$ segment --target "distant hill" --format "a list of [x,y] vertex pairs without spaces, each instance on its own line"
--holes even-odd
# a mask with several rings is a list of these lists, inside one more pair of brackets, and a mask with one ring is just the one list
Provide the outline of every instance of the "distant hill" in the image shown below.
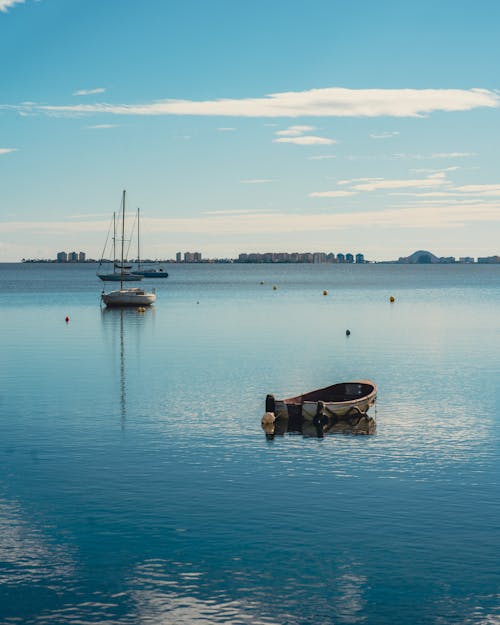
[[413,264],[431,264],[443,262],[443,260],[437,257],[429,251],[419,250],[407,257],[400,257],[398,262],[402,263]]

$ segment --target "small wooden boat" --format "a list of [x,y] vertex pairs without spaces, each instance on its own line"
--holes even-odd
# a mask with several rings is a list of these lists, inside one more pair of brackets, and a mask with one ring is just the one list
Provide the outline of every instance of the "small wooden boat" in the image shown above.
[[357,380],[339,383],[290,398],[278,400],[272,395],[266,396],[266,412],[262,419],[262,426],[267,435],[282,434],[286,432],[300,432],[304,434],[321,436],[325,433],[333,433],[337,432],[363,434],[373,434],[375,430],[375,420],[366,414],[370,407],[376,403],[377,388],[375,384],[368,380]]

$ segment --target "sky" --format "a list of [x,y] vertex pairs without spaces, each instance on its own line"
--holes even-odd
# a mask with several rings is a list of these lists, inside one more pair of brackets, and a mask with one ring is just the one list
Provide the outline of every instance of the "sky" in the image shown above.
[[142,255],[152,258],[173,258],[177,251],[200,251],[204,257],[235,257],[241,252],[361,252],[369,260],[393,260],[423,248],[441,256],[484,256],[500,254],[500,38],[500,3],[496,0],[245,0],[0,0],[0,263],[27,258],[55,258],[57,251],[85,251],[89,257],[100,258],[113,211],[119,211],[122,191],[127,190],[127,214],[141,208]]

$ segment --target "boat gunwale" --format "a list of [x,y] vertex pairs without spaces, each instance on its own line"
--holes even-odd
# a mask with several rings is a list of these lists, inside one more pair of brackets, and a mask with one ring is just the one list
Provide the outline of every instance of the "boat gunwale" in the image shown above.
[[[377,387],[375,383],[369,380],[363,379],[365,380],[355,380],[346,382],[342,382],[331,385],[292,397],[275,401],[284,403],[286,405],[304,405],[304,403],[309,403],[313,404],[322,401],[327,405],[335,405],[344,406],[355,405],[362,402],[370,401],[376,398],[377,392]],[[371,387],[371,390],[367,393],[352,399],[336,401],[334,400],[330,401],[319,398],[315,400],[307,398],[309,395],[322,393],[330,390],[337,386],[347,385],[345,384],[363,384]]]

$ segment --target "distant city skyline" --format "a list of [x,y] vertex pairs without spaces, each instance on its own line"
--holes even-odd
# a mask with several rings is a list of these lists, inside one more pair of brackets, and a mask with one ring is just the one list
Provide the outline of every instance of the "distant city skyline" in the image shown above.
[[[177,251],[175,257],[158,259],[141,259],[141,263],[173,263],[186,264],[209,263],[232,263],[255,264],[264,263],[287,264],[359,264],[382,263],[417,264],[476,264],[500,264],[500,255],[495,255],[482,257],[464,256],[454,257],[456,256],[439,257],[427,250],[418,250],[409,255],[390,260],[378,261],[365,258],[364,253],[340,252],[308,252],[304,253],[294,252],[267,252],[251,253],[241,252],[235,257],[206,257],[201,252]],[[60,251],[52,258],[23,258],[21,262],[30,263],[82,263],[113,262],[112,258],[105,257],[98,260],[91,257],[87,257],[86,252],[70,252]],[[140,262],[137,258],[132,256],[127,258],[127,262]]]
[[90,257],[100,258],[111,214],[119,209],[122,189],[126,189],[130,213],[140,206],[143,255],[152,258],[174,258],[178,249],[200,249],[210,257],[236,257],[240,251],[348,249],[361,250],[370,260],[394,260],[415,249],[430,249],[438,256],[488,257],[500,253],[499,84],[500,45],[497,34],[500,4],[485,0],[457,4],[451,0],[416,3],[326,0],[238,3],[228,0],[122,2],[47,0],[0,0],[0,51],[3,60],[0,105],[0,262],[52,257],[54,249],[85,249]]

